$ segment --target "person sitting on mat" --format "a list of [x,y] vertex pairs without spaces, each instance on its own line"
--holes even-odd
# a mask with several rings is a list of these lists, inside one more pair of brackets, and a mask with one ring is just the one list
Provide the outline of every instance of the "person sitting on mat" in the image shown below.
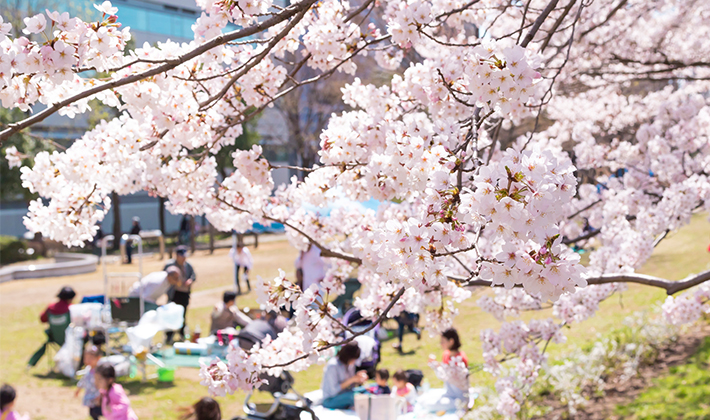
[[144,276],[141,280],[134,283],[128,293],[128,297],[137,297],[142,296],[145,304],[145,309],[149,310],[157,308],[157,300],[162,296],[167,294],[170,288],[180,283],[182,276],[180,269],[174,266],[168,266],[164,271],[154,272]]
[[353,341],[346,344],[342,347],[336,357],[332,358],[326,365],[321,386],[323,397],[323,407],[331,409],[348,409],[354,405],[354,396],[356,392],[354,388],[363,384],[368,378],[366,371],[355,371],[355,364],[360,356],[360,349],[357,343]]
[[223,295],[223,301],[216,304],[211,315],[211,326],[210,330],[213,335],[218,331],[224,329],[237,326],[244,327],[251,322],[251,318],[250,318],[236,307],[236,293],[232,291],[225,291]]

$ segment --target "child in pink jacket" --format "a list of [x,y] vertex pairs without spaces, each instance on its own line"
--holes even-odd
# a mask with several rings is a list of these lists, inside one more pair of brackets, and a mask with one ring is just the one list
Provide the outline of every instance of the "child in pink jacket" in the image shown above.
[[101,399],[102,413],[106,420],[139,420],[130,406],[130,402],[123,388],[120,384],[115,383],[116,377],[115,369],[109,364],[104,363],[97,366],[95,370],[95,383],[101,394]]

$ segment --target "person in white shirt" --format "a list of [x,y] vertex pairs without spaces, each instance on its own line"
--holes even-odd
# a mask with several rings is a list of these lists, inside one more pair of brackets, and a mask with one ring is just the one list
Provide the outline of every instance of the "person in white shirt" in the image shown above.
[[161,296],[166,294],[171,287],[180,283],[182,275],[179,269],[174,266],[170,266],[164,271],[154,272],[146,275],[141,280],[134,283],[129,291],[128,297],[138,297],[142,295],[144,303],[152,304],[148,306],[157,306],[157,301]]
[[295,263],[297,271],[297,277],[303,291],[307,290],[312,284],[319,284],[321,280],[325,277],[325,264],[321,256],[321,249],[309,243],[308,249],[301,252]]
[[235,275],[235,281],[237,294],[240,295],[241,291],[239,276],[239,271],[241,267],[244,273],[244,277],[249,292],[251,291],[250,282],[249,284],[248,274],[253,265],[253,259],[249,250],[245,247],[243,243],[238,242],[235,247],[231,247],[229,255],[233,260],[235,267],[234,271]]

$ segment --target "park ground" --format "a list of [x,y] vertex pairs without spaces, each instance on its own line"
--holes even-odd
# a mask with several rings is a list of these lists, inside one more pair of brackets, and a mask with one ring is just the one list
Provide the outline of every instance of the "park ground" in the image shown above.
[[[25,371],[26,361],[44,339],[38,316],[63,285],[72,285],[80,296],[103,293],[103,282],[100,271],[76,276],[17,281],[0,284],[0,380],[14,385],[18,391],[17,409],[21,412],[28,412],[33,420],[50,419],[83,420],[88,418],[86,409],[81,406],[80,398],[74,398],[74,382],[50,374],[46,359],[30,372]],[[640,272],[670,279],[681,279],[690,274],[710,269],[710,255],[707,250],[710,239],[710,225],[705,214],[694,215],[691,224],[671,235],[657,247],[653,255]],[[207,394],[206,388],[199,384],[198,369],[179,368],[173,384],[162,384],[154,380],[143,383],[137,379],[123,382],[138,416],[145,419],[176,419],[181,409]],[[640,310],[652,312],[666,298],[663,291],[639,285],[630,285],[628,291],[603,302],[598,315],[567,330],[568,342],[557,345],[551,344],[548,351],[552,358],[589,343],[616,326],[626,317]],[[209,313],[224,291],[233,287],[233,271],[226,249],[220,249],[211,254],[201,250],[189,259],[198,275],[188,313],[188,324],[193,328],[199,324],[204,332],[209,328]],[[383,345],[382,366],[391,370],[420,368],[433,388],[441,384],[425,364],[429,354],[439,354],[438,337],[430,337],[425,332],[420,342],[412,333],[404,337],[404,355],[397,354],[389,341]],[[491,291],[483,289],[474,292],[474,297],[459,306],[460,312],[454,323],[463,338],[463,348],[473,363],[481,361],[480,330],[487,328],[497,329],[500,323],[476,305],[477,296]],[[298,253],[285,241],[264,242],[253,252],[255,264],[251,277],[274,278],[280,267],[293,277],[293,263]],[[303,393],[319,388],[323,366],[314,366],[306,371],[295,374],[296,388]],[[245,394],[239,394],[218,398],[226,419],[240,413]],[[672,375],[685,372],[681,366],[659,379],[661,389],[651,388],[639,398],[651,398],[665,386],[674,386],[676,378],[681,385],[686,380]],[[160,270],[164,262],[152,255],[144,261],[144,273]],[[483,371],[472,375],[472,385],[493,384],[492,378]],[[240,308],[257,306],[253,292],[238,298]],[[639,411],[630,406],[616,412],[624,418],[633,418]],[[135,271],[135,266],[111,265],[110,271]],[[524,315],[523,319],[550,315],[544,312]],[[258,399],[269,399],[262,395]]]

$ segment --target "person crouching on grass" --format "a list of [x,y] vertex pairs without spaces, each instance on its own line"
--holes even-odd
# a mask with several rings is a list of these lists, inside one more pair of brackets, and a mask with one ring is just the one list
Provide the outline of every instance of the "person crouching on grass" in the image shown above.
[[108,420],[138,420],[138,418],[130,406],[130,402],[122,386],[116,383],[116,375],[114,367],[107,363],[102,363],[97,366],[95,370],[95,383],[101,394],[101,407],[103,416]]

